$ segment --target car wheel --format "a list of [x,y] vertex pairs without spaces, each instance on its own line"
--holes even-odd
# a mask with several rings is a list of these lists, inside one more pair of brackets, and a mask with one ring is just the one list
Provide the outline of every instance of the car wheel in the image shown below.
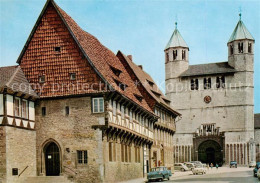
[[169,176],[167,179],[168,180],[170,180]]
[[184,168],[181,168],[181,171],[184,172],[185,171]]

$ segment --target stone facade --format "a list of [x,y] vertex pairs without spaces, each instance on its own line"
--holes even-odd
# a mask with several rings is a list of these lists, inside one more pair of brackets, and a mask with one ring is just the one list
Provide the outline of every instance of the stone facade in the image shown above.
[[[165,50],[166,58],[166,95],[168,99],[172,101],[172,107],[182,114],[182,119],[176,123],[176,133],[174,137],[175,150],[175,161],[180,162],[195,160],[200,160],[206,163],[218,163],[220,164],[227,163],[232,160],[236,160],[240,164],[246,164],[255,159],[255,154],[252,146],[254,137],[254,87],[253,83],[254,53],[254,40],[250,38],[242,38],[238,40],[233,40],[228,43],[228,47],[229,53],[228,58],[228,62],[207,64],[190,66],[188,60],[188,50],[187,45],[178,45],[175,47],[170,47]],[[240,19],[238,26],[244,26]],[[240,44],[244,48],[237,49]],[[174,56],[176,50],[179,56]],[[206,85],[210,82],[210,88]],[[223,86],[219,83],[223,81]],[[204,147],[205,152],[201,152]],[[183,52],[187,55],[183,56]]]

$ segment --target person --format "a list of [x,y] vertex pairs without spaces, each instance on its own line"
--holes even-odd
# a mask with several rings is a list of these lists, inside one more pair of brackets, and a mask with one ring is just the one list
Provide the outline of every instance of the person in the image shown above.
[[216,168],[218,171],[218,164],[216,164]]
[[213,163],[210,164],[211,170],[213,167]]
[[207,163],[207,170],[209,170],[209,163]]

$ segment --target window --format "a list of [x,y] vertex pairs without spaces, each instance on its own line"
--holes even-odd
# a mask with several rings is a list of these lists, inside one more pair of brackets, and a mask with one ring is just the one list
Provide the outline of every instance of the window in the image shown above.
[[252,53],[252,43],[248,43],[248,53]]
[[77,160],[78,164],[87,164],[88,162],[88,156],[87,151],[83,150],[85,151],[79,150],[77,152]]
[[198,90],[199,88],[199,84],[198,79],[191,79],[191,90]]
[[119,76],[122,72],[122,71],[114,67],[110,66],[111,69],[114,74],[119,77]]
[[125,162],[125,154],[124,156],[125,152],[124,154],[125,149],[124,148],[124,144],[121,144],[121,161],[124,162]]
[[186,60],[186,51],[184,50],[182,50],[182,60]]
[[238,45],[238,49],[239,53],[243,53],[243,42],[239,42]]
[[12,175],[14,176],[18,175],[18,168],[12,168]]
[[169,61],[169,54],[167,52],[165,55],[166,59],[166,63],[170,62]]
[[211,87],[211,78],[204,78],[204,89],[210,89]]
[[131,109],[130,112],[130,122],[133,122],[133,114]]
[[223,76],[221,77],[217,77],[216,80],[216,88],[225,88],[225,77]]
[[135,94],[134,95],[139,102],[142,102],[143,97],[139,95]]
[[14,111],[15,109],[14,113],[15,111],[15,116],[20,116],[20,99],[19,98],[15,98],[14,101]]
[[42,116],[46,116],[46,107],[42,107]]
[[233,55],[233,50],[234,52],[233,46],[234,45],[230,45],[230,55]]
[[140,147],[135,146],[135,161],[136,163],[140,163]]
[[45,75],[43,75],[39,77],[39,82],[41,83],[45,83]]
[[104,99],[100,97],[101,98],[93,98],[92,101],[93,109],[93,113],[100,113],[104,112]]
[[76,73],[70,73],[70,80],[76,80]]
[[69,106],[66,106],[65,109],[65,114],[68,115],[69,115],[70,111]]
[[177,58],[177,50],[174,50],[173,53],[173,59],[176,60]]
[[109,161],[110,161],[114,160],[111,158],[113,157],[112,152],[112,142],[109,142]]
[[22,116],[23,118],[27,118],[27,101],[23,100],[22,101]]
[[55,52],[60,52],[61,50],[61,48],[60,47],[56,47],[54,48]]

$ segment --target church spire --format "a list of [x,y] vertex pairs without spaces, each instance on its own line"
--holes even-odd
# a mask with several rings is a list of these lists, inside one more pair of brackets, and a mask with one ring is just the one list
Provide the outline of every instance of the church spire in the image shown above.
[[236,40],[240,40],[244,39],[253,40],[254,42],[254,38],[253,37],[246,27],[242,20],[241,21],[241,17],[242,15],[240,11],[239,16],[239,20],[228,42],[228,43],[232,42]]
[[183,38],[180,33],[177,27],[177,22],[175,22],[175,29],[172,35],[165,48],[166,51],[168,48],[181,47],[188,48],[188,46]]

